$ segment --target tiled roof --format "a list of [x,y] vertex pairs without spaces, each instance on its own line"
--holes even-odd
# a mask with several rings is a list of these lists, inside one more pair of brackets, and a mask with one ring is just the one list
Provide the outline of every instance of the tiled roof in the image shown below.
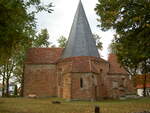
[[[144,88],[144,85],[142,84],[138,84],[136,87],[137,89],[142,88]],[[150,88],[150,83],[148,83],[147,85],[146,83],[146,88]]]
[[110,64],[109,74],[112,74],[110,73],[115,74],[121,74],[119,73],[123,74],[127,74],[127,73],[123,67],[120,67],[122,66],[118,63],[117,58],[118,57],[114,54],[109,54],[108,61]]
[[60,57],[63,49],[61,48],[32,48],[28,49],[25,62],[27,64],[47,64],[56,63],[57,61]]

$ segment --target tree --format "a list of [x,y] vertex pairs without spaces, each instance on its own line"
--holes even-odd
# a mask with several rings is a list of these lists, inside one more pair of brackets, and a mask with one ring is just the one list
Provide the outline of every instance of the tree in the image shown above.
[[[138,69],[139,65],[138,62],[139,62],[137,58],[133,58],[136,56],[132,56],[135,54],[136,51],[131,50],[133,49],[129,49],[130,47],[131,46],[125,47],[123,46],[125,45],[118,43],[116,43],[113,39],[113,41],[109,46],[109,52],[117,55],[117,57],[119,61],[127,72],[132,76],[136,75],[139,70]],[[128,44],[130,43],[128,42],[127,42]],[[134,45],[132,44],[131,44],[132,46]],[[132,53],[134,52],[134,54]]]
[[48,42],[49,36],[47,29],[43,29],[40,31],[42,32],[37,35],[39,36],[36,36],[36,39],[34,39],[32,47],[46,47],[50,46],[50,44],[52,43]]
[[[0,66],[0,71],[2,76],[4,80],[3,79],[3,84],[5,89],[3,90],[6,90],[5,95],[8,96],[9,96],[9,83],[11,78],[15,79],[16,84],[19,84],[24,85],[22,84],[23,78],[23,71],[24,65],[23,63],[25,59],[26,50],[31,47],[47,47],[49,46],[48,37],[49,36],[47,31],[48,30],[44,29],[40,31],[42,32],[37,35],[37,37],[36,35],[34,40],[30,40],[28,43],[21,44],[23,45],[18,45],[17,49],[12,52],[14,52],[10,58],[9,58],[8,62],[3,65]],[[3,92],[4,94],[4,91]]]
[[5,70],[3,66],[1,64],[0,66],[0,76],[2,79],[2,96],[6,95],[5,94],[4,92],[5,90],[5,73],[2,71]]
[[14,92],[14,96],[17,96],[18,94],[18,89],[17,85],[15,85]]
[[116,44],[113,40],[111,44],[110,42],[108,49],[109,53],[116,54],[117,52],[115,45]]
[[[97,20],[102,23],[99,25],[103,31],[104,30],[112,29],[116,30],[116,35],[114,38],[114,47],[119,61],[123,66],[130,74],[135,75],[140,71],[141,73],[145,75],[145,77],[144,81],[145,81],[146,81],[146,74],[150,72],[149,66],[150,64],[150,48],[148,48],[150,45],[150,18],[149,11],[150,7],[150,3],[149,0],[141,0],[143,1],[135,0],[117,0],[119,1],[113,0],[99,0],[99,2],[96,7],[95,9],[96,13],[101,17]],[[144,82],[144,87],[146,83]],[[144,93],[145,91],[145,86],[144,88]]]
[[149,7],[150,9],[149,3],[150,5],[149,0],[141,0],[143,1],[135,0],[117,0],[119,1],[113,0],[99,0],[99,1],[95,9],[96,12],[98,16],[100,16],[101,17],[97,20],[101,23],[100,26],[102,29],[103,30],[107,30],[111,28],[115,29],[117,33],[120,32],[127,32],[131,30],[133,30],[139,28],[146,28],[146,29],[150,27],[149,18]]
[[22,45],[15,50],[13,52],[12,56],[10,56],[8,61],[1,65],[0,68],[1,75],[3,79],[3,87],[4,85],[3,89],[2,93],[3,91],[3,96],[9,96],[9,87],[10,79],[11,79],[15,76],[15,72],[17,72],[19,67],[20,68],[21,68],[21,64],[23,63],[25,51],[25,46],[23,46],[26,44],[27,45],[29,43],[26,43],[24,45]]
[[147,78],[146,73],[147,75],[150,71],[150,63],[149,58],[143,57],[142,54],[143,56],[143,51],[140,50],[140,47],[139,49],[137,48],[139,43],[135,43],[134,41],[136,40],[133,38],[125,38],[120,42],[118,42],[112,43],[110,47],[112,52],[116,54],[117,54],[118,58],[119,61],[129,74],[133,76],[141,74],[146,78],[141,80],[145,80],[143,81],[144,91],[144,95],[146,95],[145,91],[146,89],[146,84]]
[[93,38],[94,38],[96,43],[96,47],[101,50],[103,49],[102,42],[101,41],[101,37],[99,35],[95,34],[93,34]]
[[[95,34],[93,34],[93,38],[95,39],[96,45],[98,49],[102,50],[103,46],[102,48],[102,43],[101,40],[100,42],[101,38],[99,35]],[[58,46],[58,47],[65,48],[65,47],[67,43],[67,38],[63,36],[61,36],[57,41],[59,45]]]
[[51,13],[52,9],[51,10],[52,5],[51,3],[47,5],[42,5],[41,1],[39,0],[0,0],[0,52],[4,54],[0,54],[0,63],[5,63],[5,61],[9,59],[9,58],[13,52],[14,49],[16,49],[18,44],[22,43],[26,43],[27,40],[33,38],[36,32],[36,23],[35,14],[43,10],[48,12]]
[[57,41],[59,45],[58,46],[62,48],[66,48],[65,47],[67,43],[67,38],[63,36],[61,36]]
[[17,52],[19,53],[17,54],[16,55],[17,58],[16,59],[17,64],[15,66],[15,71],[14,69],[13,74],[16,80],[15,79],[16,83],[22,84],[21,85],[21,97],[23,94],[22,95],[23,91],[22,92],[23,85],[23,80],[24,82],[23,78],[24,79],[23,75],[24,69],[24,65],[23,63],[25,59],[26,51],[28,48],[33,47],[49,47],[51,43],[48,41],[49,37],[49,35],[47,31],[47,29],[43,29],[42,28],[41,33],[37,34],[37,37],[36,35],[34,41],[33,39],[31,43],[27,43],[24,45],[23,45],[21,50]]
[[[41,0],[0,0],[0,52],[3,54],[0,54],[0,75],[2,78],[4,88],[3,89],[3,93],[4,95],[4,90],[6,90],[6,94],[8,97],[9,90],[8,92],[9,86],[9,81],[13,75],[12,73],[14,73],[14,69],[16,71],[19,66],[19,64],[22,64],[23,62],[25,52],[28,47],[31,47],[32,43],[34,40],[38,40],[36,34],[36,21],[35,14],[41,11],[46,11],[49,13],[53,12],[52,11],[51,6],[52,8],[52,3],[50,3],[47,5],[43,5],[43,3],[41,3]],[[38,41],[39,43],[42,41]],[[41,34],[44,35],[44,34],[45,33]],[[21,67],[20,67],[21,69],[23,68]]]

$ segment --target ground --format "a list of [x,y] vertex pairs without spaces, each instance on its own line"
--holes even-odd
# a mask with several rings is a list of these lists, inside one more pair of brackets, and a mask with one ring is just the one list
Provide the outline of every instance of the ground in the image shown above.
[[[36,99],[22,98],[0,98],[0,113],[94,113],[94,109],[95,105],[96,105],[100,106],[101,112],[102,113],[128,113],[135,112],[139,111],[150,110],[150,98],[133,99],[123,100],[105,100],[98,102],[80,101],[71,101],[73,102],[62,100],[63,99],[53,98]],[[54,100],[58,100],[62,102],[61,104],[52,104],[52,100],[53,102]]]

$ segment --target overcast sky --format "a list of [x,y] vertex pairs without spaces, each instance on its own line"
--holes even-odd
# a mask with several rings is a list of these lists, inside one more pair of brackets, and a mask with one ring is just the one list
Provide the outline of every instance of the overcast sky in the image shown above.
[[[38,29],[47,28],[50,36],[49,42],[50,41],[56,44],[59,37],[63,35],[64,36],[67,38],[69,35],[69,34],[73,20],[75,14],[79,1],[80,0],[41,0],[45,3],[49,3],[49,1],[53,2],[54,7],[53,8],[54,11],[50,14],[43,12],[38,14],[37,17],[38,25]],[[103,58],[107,59],[108,51],[108,46],[111,42],[114,33],[112,32],[114,31],[103,32],[96,26],[99,24],[96,19],[98,18],[94,10],[95,7],[98,0],[82,0],[83,6],[85,10],[87,16],[91,29],[94,34],[98,34],[98,35],[103,38],[101,40],[103,44],[103,49],[100,53]]]

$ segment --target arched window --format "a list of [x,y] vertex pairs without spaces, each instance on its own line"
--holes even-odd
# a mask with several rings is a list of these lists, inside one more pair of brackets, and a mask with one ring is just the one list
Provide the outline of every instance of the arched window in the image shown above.
[[83,78],[80,78],[80,88],[83,88]]
[[104,72],[103,71],[103,69],[100,69],[100,73]]

